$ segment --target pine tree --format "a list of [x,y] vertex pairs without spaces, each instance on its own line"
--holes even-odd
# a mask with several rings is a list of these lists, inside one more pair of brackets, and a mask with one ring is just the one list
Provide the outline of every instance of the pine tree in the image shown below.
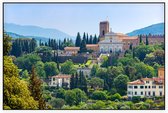
[[76,42],[75,40],[75,45],[76,47],[80,47],[81,43],[81,37],[79,31],[77,34]]
[[46,108],[46,104],[42,96],[42,93],[41,88],[42,82],[38,77],[35,71],[35,69],[33,65],[30,79],[29,89],[31,93],[31,95],[34,99],[34,100],[38,101],[39,105],[39,109],[45,109]]

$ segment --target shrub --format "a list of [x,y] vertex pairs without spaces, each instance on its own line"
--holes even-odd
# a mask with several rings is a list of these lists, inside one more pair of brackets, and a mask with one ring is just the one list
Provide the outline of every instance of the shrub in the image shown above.
[[95,100],[106,100],[107,98],[107,94],[103,91],[94,91],[91,98]]
[[116,99],[120,100],[121,99],[121,95],[118,93],[116,93],[110,97],[110,100],[115,101]]
[[140,102],[140,98],[141,100],[140,96],[133,96],[132,98],[132,102],[136,103]]

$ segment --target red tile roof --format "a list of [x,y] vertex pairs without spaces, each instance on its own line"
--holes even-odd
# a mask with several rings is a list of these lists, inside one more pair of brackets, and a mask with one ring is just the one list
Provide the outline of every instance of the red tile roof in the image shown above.
[[132,82],[128,82],[128,84],[133,85],[144,85],[145,84],[143,80],[138,80],[140,79],[133,81]]
[[75,50],[79,51],[80,47],[65,47],[64,50]]
[[49,78],[71,78],[71,75],[61,74],[60,74],[53,76],[49,76]]

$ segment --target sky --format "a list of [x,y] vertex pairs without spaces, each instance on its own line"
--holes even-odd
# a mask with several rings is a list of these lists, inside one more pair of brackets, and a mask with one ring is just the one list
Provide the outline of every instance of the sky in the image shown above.
[[110,28],[111,28],[113,32],[127,33],[132,31],[136,29],[142,28],[153,24],[164,22],[164,4],[158,4],[160,3],[154,4],[119,4],[18,4],[14,3],[16,4],[4,4],[4,22],[7,23],[14,23],[20,25],[32,25],[39,26],[45,28],[52,28],[60,30],[72,36],[76,36],[78,31],[82,34],[84,32],[94,35],[95,34],[99,35],[99,25],[100,21],[104,21],[108,20],[110,24]]

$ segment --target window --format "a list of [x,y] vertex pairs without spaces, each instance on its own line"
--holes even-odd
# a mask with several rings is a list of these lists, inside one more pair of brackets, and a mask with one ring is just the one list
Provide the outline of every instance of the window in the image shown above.
[[53,81],[55,81],[55,78],[53,78]]
[[150,89],[150,86],[147,87]]
[[137,95],[137,92],[135,90],[135,95]]
[[143,87],[145,86],[140,86],[141,89],[145,88]]
[[143,95],[143,92],[141,92],[141,95]]
[[162,91],[160,91],[160,96],[162,96]]
[[149,90],[148,94],[150,97],[151,94]]
[[134,89],[137,89],[138,87],[139,86],[134,86]]
[[162,87],[164,86],[159,86],[160,89],[164,88]]
[[145,92],[145,97],[146,95],[146,90]]
[[131,89],[134,87],[130,86],[128,87]]
[[153,91],[153,96],[155,96],[155,91]]
[[145,89],[147,89],[147,86],[145,86]]
[[153,89],[157,88],[155,87],[157,86],[152,86]]
[[147,84],[149,84],[149,81],[146,81]]

